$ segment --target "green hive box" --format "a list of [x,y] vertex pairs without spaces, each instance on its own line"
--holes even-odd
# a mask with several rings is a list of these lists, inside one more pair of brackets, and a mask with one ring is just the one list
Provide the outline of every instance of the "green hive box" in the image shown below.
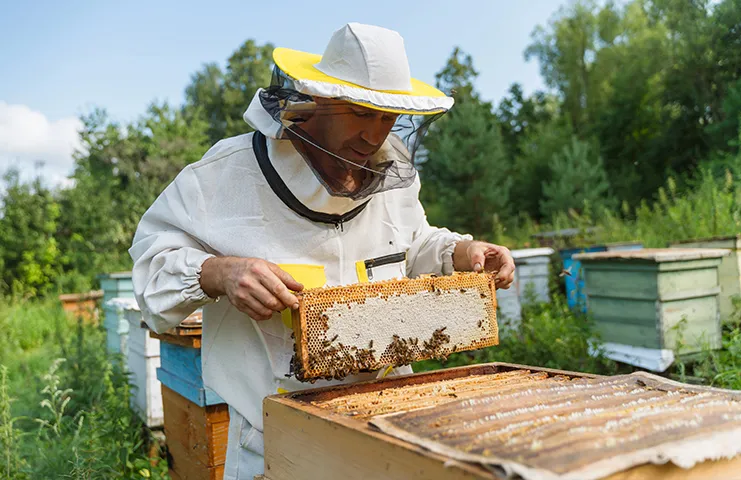
[[[713,249],[674,249],[670,248],[576,254],[583,267],[588,311],[595,320],[603,341],[645,348],[674,350],[678,355],[698,352],[706,346],[715,349],[721,347],[721,331],[719,309],[719,280],[718,267],[729,250]],[[683,319],[687,324],[679,326]]]
[[720,313],[722,321],[730,318],[734,312],[733,301],[734,297],[741,297],[741,256],[738,255],[741,248],[741,235],[734,236],[689,240],[670,245],[673,248],[714,248],[729,249],[730,254],[722,259],[719,269],[719,275],[721,291],[720,294]]

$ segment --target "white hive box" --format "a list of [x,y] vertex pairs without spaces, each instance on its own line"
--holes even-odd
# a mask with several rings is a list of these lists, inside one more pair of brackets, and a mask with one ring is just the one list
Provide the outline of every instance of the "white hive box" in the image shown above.
[[157,369],[160,365],[160,340],[151,337],[148,329],[141,326],[142,317],[137,305],[134,303],[124,310],[124,315],[129,324],[127,359],[127,365],[130,372],[130,384],[134,387],[131,398],[131,405],[148,427],[153,428],[163,426],[164,417],[161,386],[156,374]]
[[531,291],[533,295],[532,300],[539,302],[546,302],[550,301],[549,290],[550,258],[554,251],[550,248],[515,249],[511,252],[516,264],[515,280],[509,290],[497,290],[498,307],[504,325],[515,326],[521,319],[522,306],[529,300],[527,293]]

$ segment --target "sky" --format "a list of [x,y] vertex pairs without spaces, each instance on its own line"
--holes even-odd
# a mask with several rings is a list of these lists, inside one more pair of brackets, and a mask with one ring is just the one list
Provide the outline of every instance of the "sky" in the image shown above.
[[79,116],[102,107],[118,122],[135,121],[155,99],[181,105],[190,75],[209,61],[224,65],[227,57],[247,39],[321,54],[333,32],[349,22],[373,24],[396,30],[403,36],[413,77],[432,83],[455,46],[472,55],[479,76],[476,84],[484,99],[499,102],[513,82],[522,84],[526,93],[544,88],[536,60],[526,62],[523,53],[536,26],[545,24],[568,0],[480,0],[456,1],[378,0],[371,2],[316,0],[311,2],[225,1],[156,0],[102,1],[0,0],[0,172],[16,165],[27,179],[39,172],[51,184],[64,185],[73,165],[72,154],[80,145],[77,133],[80,126]]

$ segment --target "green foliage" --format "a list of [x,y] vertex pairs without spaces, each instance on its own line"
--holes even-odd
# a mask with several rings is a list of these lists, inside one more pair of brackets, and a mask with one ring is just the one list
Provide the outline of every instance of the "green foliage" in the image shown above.
[[476,73],[469,57],[464,55],[460,60],[461,52],[456,49],[445,67],[438,75],[438,87],[457,90],[457,107],[433,124],[424,142],[425,159],[420,168],[423,184],[422,199],[430,208],[429,214],[431,221],[443,223],[455,229],[481,235],[491,230],[491,212],[503,214],[508,211],[509,190],[513,181],[507,174],[507,163],[499,132],[490,105],[480,101],[472,86]]
[[590,205],[602,208],[609,208],[611,203],[608,199],[609,185],[601,157],[595,156],[589,144],[572,137],[570,145],[564,147],[559,154],[554,155],[550,163],[551,172],[549,181],[543,184],[543,194],[541,202],[541,212],[544,216],[549,217],[559,212],[570,210],[579,210],[586,205]]
[[22,296],[30,296],[48,291],[53,280],[61,271],[61,256],[55,235],[60,214],[60,206],[50,191],[44,187],[39,179],[26,184],[20,182],[18,170],[10,170],[4,176],[6,193],[3,199],[2,217],[0,217],[0,267],[2,267],[0,279],[0,294]]
[[191,82],[186,89],[186,102],[183,110],[188,118],[197,118],[208,125],[208,140],[212,144],[224,138],[250,132],[251,128],[242,120],[242,116],[258,88],[267,87],[270,82],[272,71],[272,52],[274,47],[270,44],[257,45],[254,40],[248,40],[228,58],[226,71],[222,71],[217,64],[209,63],[191,77]]
[[103,330],[69,320],[57,304],[22,301],[14,304],[0,303],[0,328],[9,335],[0,337],[0,405],[0,446],[3,452],[1,472],[7,476],[1,478],[26,479],[45,478],[116,479],[167,478],[167,463],[160,457],[148,458],[147,446],[151,441],[145,429],[129,406],[130,397],[128,379],[120,358],[108,356],[100,346],[105,344]]

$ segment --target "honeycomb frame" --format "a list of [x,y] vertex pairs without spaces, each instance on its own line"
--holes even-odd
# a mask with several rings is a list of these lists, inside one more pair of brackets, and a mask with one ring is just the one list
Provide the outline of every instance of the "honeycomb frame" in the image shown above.
[[[301,381],[313,382],[320,378],[340,380],[349,375],[378,370],[390,366],[397,367],[428,359],[443,359],[452,353],[473,350],[498,344],[497,306],[495,276],[487,273],[457,273],[447,276],[425,276],[413,279],[407,278],[355,284],[346,286],[309,289],[297,295],[300,307],[292,312],[292,320],[294,335],[294,353],[289,374]],[[394,335],[391,344],[382,352],[375,352],[372,340],[369,345],[353,345],[335,344],[333,339],[327,338],[328,318],[325,312],[339,305],[346,305],[351,310],[352,305],[363,304],[370,298],[388,298],[429,292],[435,294],[425,298],[434,304],[446,294],[468,294],[476,291],[487,318],[478,320],[476,334],[466,342],[450,345],[450,336],[445,333],[447,327],[437,328],[429,339],[405,338]]]

